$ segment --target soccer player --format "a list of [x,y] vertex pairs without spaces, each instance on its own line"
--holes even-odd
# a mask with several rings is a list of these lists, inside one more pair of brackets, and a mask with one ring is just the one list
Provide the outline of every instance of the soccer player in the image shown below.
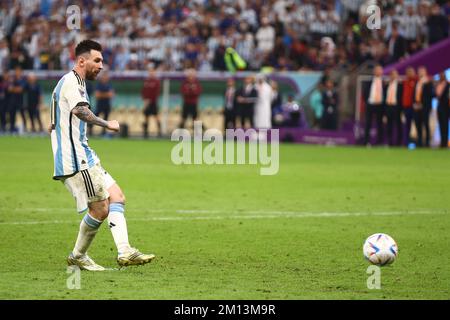
[[67,260],[69,266],[76,265],[82,270],[97,271],[102,271],[106,269],[97,264],[87,255],[87,251],[103,221],[107,218],[118,252],[117,262],[121,266],[146,264],[156,257],[152,254],[144,254],[129,245],[127,227],[124,211],[125,198],[120,188],[108,172],[104,170],[96,153],[89,147],[86,132],[87,124],[97,125],[115,132],[119,131],[119,124],[116,120],[106,121],[94,115],[90,109],[90,104],[86,89],[85,79],[94,80],[103,67],[102,49],[100,44],[91,40],[84,40],[78,44],[75,50],[76,58],[75,67],[61,78],[54,90],[52,96],[51,123],[48,129],[50,133],[54,158],[54,174],[53,179],[62,181],[75,198],[78,211],[82,213],[87,212],[81,222],[77,239],[73,250]]

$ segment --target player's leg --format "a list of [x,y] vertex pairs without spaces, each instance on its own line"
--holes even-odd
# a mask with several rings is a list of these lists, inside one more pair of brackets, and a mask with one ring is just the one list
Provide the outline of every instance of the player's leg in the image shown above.
[[91,271],[102,271],[105,269],[98,265],[91,259],[87,256],[87,251],[96,235],[102,222],[105,220],[108,214],[108,200],[104,200],[100,201],[89,203],[89,212],[86,213],[80,224],[78,236],[73,250],[68,259],[69,265],[76,265],[83,269]]
[[34,121],[35,117],[34,114],[34,110],[32,106],[28,106],[27,110],[31,124],[31,125],[32,132],[35,132],[35,125]]
[[161,136],[161,126],[160,119],[159,115],[157,102],[156,101],[152,103],[152,114],[154,117],[156,121],[157,125],[157,135],[160,136]]
[[143,137],[146,138],[148,137],[148,131],[149,117],[149,113],[150,103],[144,107],[143,113],[144,117],[144,122],[142,123],[143,133]]
[[136,249],[131,247],[129,243],[127,225],[125,215],[125,197],[121,189],[108,173],[105,174],[108,176],[106,179],[108,186],[108,192],[110,196],[109,201],[109,208],[108,223],[118,251],[118,263],[123,266],[131,265],[144,264],[149,262],[155,258],[155,255],[151,254],[143,254]]
[[180,128],[185,128],[186,122],[186,121],[190,115],[190,108],[188,103],[184,102],[183,104],[182,115],[182,121],[180,125]]
[[371,104],[367,104],[366,110],[365,113],[365,121],[364,140],[364,144],[366,145],[370,143],[370,132],[372,123],[373,111],[373,107]]
[[19,106],[19,109],[23,125],[23,128],[24,132],[27,132],[27,122],[25,108],[24,106]]
[[40,132],[43,132],[43,125],[41,119],[40,113],[39,106],[36,106],[35,113],[35,117],[38,123]]
[[109,206],[108,225],[110,229],[116,245],[119,254],[130,250],[130,243],[129,245],[127,226],[125,215],[125,196],[120,188],[114,181],[108,188],[108,192],[110,196],[109,201]]
[[157,126],[157,136],[160,137],[161,137],[162,133],[161,128],[161,122],[160,117],[158,113],[157,112],[154,116]]
[[66,179],[64,183],[67,188],[72,194],[76,200],[78,212],[83,212],[88,211],[83,218],[80,224],[78,235],[74,248],[68,259],[68,264],[77,266],[84,270],[95,271],[102,271],[106,269],[98,265],[87,255],[87,251],[96,235],[103,221],[107,218],[109,210],[109,195],[107,191],[104,174],[99,164],[86,170],[82,170],[72,177]]
[[14,103],[10,103],[9,108],[9,113],[10,131],[11,133],[15,132],[16,128],[15,123],[16,125],[16,121],[17,105]]

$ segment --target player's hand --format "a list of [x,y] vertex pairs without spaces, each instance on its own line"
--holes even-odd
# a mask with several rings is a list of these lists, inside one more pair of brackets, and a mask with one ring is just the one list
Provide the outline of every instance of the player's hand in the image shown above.
[[48,133],[51,134],[51,133],[53,129],[53,125],[51,124],[49,124],[47,128]]
[[110,120],[112,121],[107,121],[108,127],[107,125],[107,129],[108,129],[115,132],[119,132],[119,128],[120,128],[119,124],[117,120]]

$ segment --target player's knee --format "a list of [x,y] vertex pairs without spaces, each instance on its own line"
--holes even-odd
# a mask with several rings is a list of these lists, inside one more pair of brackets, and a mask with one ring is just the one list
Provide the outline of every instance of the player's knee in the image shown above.
[[109,202],[112,203],[120,203],[125,204],[125,197],[121,189],[119,188],[114,188],[110,190],[109,189],[110,193]]
[[110,198],[110,202],[113,203],[122,203],[124,206],[125,204],[126,199],[123,193],[121,192],[115,195],[115,196]]
[[107,219],[107,218],[109,214],[109,208],[107,204],[106,207],[101,209],[100,216],[100,220],[102,220],[102,221],[106,219]]
[[100,203],[96,203],[95,205],[91,205],[89,209],[89,213],[96,219],[100,221],[101,221],[105,220],[108,216],[109,212],[109,205],[108,201],[103,201]]

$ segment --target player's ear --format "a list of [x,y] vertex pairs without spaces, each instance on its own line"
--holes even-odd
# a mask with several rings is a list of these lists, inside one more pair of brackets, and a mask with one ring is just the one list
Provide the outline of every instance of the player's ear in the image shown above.
[[79,58],[78,63],[80,66],[81,67],[83,67],[85,64],[86,60],[84,56],[82,55],[78,58],[78,60]]

